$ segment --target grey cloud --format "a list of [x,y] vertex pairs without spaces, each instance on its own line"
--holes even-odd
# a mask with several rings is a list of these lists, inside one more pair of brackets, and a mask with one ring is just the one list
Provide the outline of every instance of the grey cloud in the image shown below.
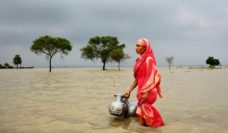
[[[199,64],[204,57],[214,53],[227,64],[225,57],[228,57],[224,49],[227,49],[228,13],[228,2],[224,0],[200,1],[193,0],[189,1],[174,0],[170,1],[164,0],[159,1],[151,0],[127,0],[123,1],[119,0],[64,0],[3,0],[0,5],[0,46],[4,46],[4,51],[8,51],[6,45],[12,46],[17,45],[29,47],[34,39],[42,35],[48,34],[54,36],[61,36],[70,40],[74,46],[74,51],[67,59],[76,66],[75,57],[78,62],[88,63],[80,59],[79,49],[86,44],[89,38],[96,35],[113,35],[118,37],[120,42],[127,45],[126,51],[133,57],[129,61],[131,65],[137,57],[134,51],[134,44],[137,39],[141,37],[146,37],[152,42],[157,58],[162,65],[165,65],[164,57],[173,54],[176,58],[176,64],[187,64],[186,59],[191,60],[189,64]],[[20,51],[27,52],[26,56],[30,54],[28,49],[20,49]],[[0,56],[7,56],[7,52],[3,52]],[[190,51],[194,51],[198,54],[191,55]],[[206,49],[201,52],[204,47]]]
[[49,5],[50,6],[44,4],[42,5],[37,6],[35,2],[33,5],[32,1],[29,5],[29,0],[27,4],[25,4],[20,2],[14,1],[15,2],[11,2],[11,4],[3,5],[4,6],[10,6],[8,7],[3,7],[2,6],[0,15],[2,20],[1,23],[5,24],[6,25],[15,26],[13,25],[25,26],[28,24],[43,24],[43,25],[52,23],[57,24],[64,21],[65,20],[64,11],[61,10],[61,8],[56,7]]

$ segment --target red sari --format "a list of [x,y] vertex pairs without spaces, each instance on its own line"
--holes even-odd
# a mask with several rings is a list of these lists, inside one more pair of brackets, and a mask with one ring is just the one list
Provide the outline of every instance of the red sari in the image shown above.
[[[137,60],[134,67],[134,76],[137,81],[138,85],[138,89],[137,94],[138,104],[136,114],[144,119],[146,126],[157,127],[165,125],[160,114],[154,106],[153,108],[153,104],[156,100],[158,95],[162,98],[161,94],[160,87],[161,76],[156,66],[156,62],[152,49],[148,40],[146,39],[142,39],[146,47],[146,50],[144,54],[140,57]],[[145,101],[146,102],[142,102],[142,95],[148,91],[148,95]]]

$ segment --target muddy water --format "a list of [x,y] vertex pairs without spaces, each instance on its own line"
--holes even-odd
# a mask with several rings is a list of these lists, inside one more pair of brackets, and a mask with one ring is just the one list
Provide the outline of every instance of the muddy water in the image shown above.
[[[47,69],[2,70],[0,70],[0,132],[9,133],[83,133],[94,132],[100,133],[105,132],[125,133],[129,132],[145,133],[149,132],[166,133],[172,132],[179,133],[187,132],[198,133],[204,132],[211,133],[219,132],[220,133],[228,133],[228,81],[228,69],[209,70],[191,69],[182,68],[169,71],[165,68],[160,68],[162,75],[162,86],[164,98],[158,100],[155,106],[161,113],[167,126],[159,128],[151,128],[140,126],[135,118],[121,119],[117,119],[109,115],[107,106],[112,99],[114,93],[122,93],[129,87],[133,79],[132,74],[132,68],[124,68],[119,72],[113,68],[106,71],[101,71],[100,68],[75,68],[73,69],[54,69],[52,73],[48,73]],[[135,90],[131,96],[131,100],[135,100]]]

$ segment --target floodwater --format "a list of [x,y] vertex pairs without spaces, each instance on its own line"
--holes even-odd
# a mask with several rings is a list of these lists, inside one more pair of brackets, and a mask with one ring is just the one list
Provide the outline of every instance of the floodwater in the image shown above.
[[[132,68],[123,68],[120,72],[113,68],[103,72],[100,68],[69,68],[65,69],[53,69],[53,73],[49,73],[47,69],[26,69],[0,70],[0,133],[91,133],[105,133],[109,132],[118,133],[169,133],[173,132],[178,133],[228,133],[228,69],[224,68],[215,70],[179,68],[170,71],[166,68],[160,68],[162,76],[162,90],[164,98],[158,100],[155,105],[163,117],[166,126],[157,128],[144,127],[138,124],[136,118],[118,119],[110,115],[108,111],[108,105],[113,99],[113,94],[118,93],[122,93],[129,88],[133,80]],[[130,100],[135,100],[135,90],[131,96]]]

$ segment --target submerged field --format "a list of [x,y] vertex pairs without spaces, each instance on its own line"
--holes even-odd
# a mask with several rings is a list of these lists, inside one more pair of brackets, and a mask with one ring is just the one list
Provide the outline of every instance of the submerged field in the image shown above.
[[[214,70],[200,69],[177,68],[170,71],[166,68],[159,68],[162,75],[162,83],[161,85],[164,98],[158,100],[155,105],[162,115],[167,126],[159,128],[151,128],[140,126],[137,122],[136,118],[130,118],[122,120],[109,115],[107,106],[113,98],[113,94],[118,93],[123,93],[130,86],[133,79],[132,68],[123,68],[120,72],[114,69],[103,71],[98,68],[70,68],[68,69],[53,69],[53,73],[49,73],[47,69],[30,69],[12,70],[4,69],[0,70],[0,132],[9,133],[51,133],[86,133],[90,132],[99,133],[103,132],[124,133],[132,132],[143,133],[151,132],[164,133],[172,133],[170,132],[181,133],[185,132],[194,133],[203,133],[201,132],[213,133],[217,132],[224,133],[228,132],[228,78],[228,68],[218,69]],[[135,90],[131,96],[130,100],[135,100]]]

